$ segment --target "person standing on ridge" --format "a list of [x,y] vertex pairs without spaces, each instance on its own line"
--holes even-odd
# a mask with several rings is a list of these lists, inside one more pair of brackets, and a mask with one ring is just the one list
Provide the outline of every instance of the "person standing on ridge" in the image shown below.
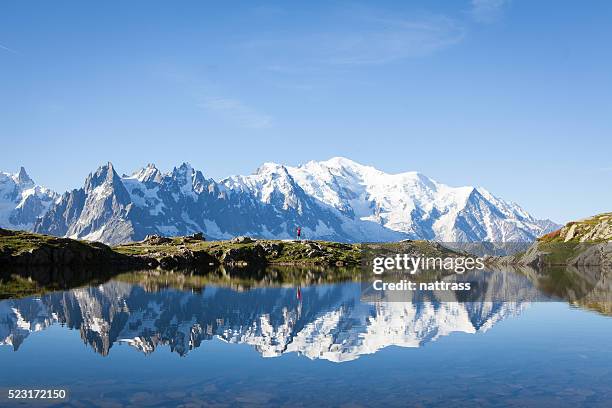
[[298,226],[297,229],[297,240],[301,240],[301,227]]

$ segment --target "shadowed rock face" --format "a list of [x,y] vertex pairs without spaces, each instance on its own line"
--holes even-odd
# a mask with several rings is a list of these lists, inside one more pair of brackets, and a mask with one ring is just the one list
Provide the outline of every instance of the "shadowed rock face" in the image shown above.
[[271,163],[263,164],[253,175],[229,177],[218,182],[204,177],[202,173],[185,164],[164,175],[151,164],[131,175],[119,176],[110,162],[88,176],[83,188],[67,192],[32,226],[36,232],[100,241],[111,244],[140,240],[148,235],[177,236],[202,231],[211,239],[225,239],[240,235],[274,239],[294,239],[297,226],[301,227],[304,238],[349,242],[393,241],[406,238],[432,239],[449,242],[491,241],[498,242],[528,242],[558,226],[547,220],[537,220],[515,204],[503,201],[483,189],[468,187],[454,188],[436,182],[419,173],[388,174],[346,159],[337,158],[323,162],[310,162],[297,168]]

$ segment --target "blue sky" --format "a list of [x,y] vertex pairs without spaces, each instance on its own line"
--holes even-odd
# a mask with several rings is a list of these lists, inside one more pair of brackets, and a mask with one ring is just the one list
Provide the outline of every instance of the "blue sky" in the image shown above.
[[165,171],[186,160],[212,178],[251,173],[265,160],[291,164],[342,156],[392,172],[416,170],[449,185],[482,185],[500,197],[515,201],[534,214],[561,222],[612,209],[612,2],[470,0],[441,2],[220,2],[67,2],[3,2],[0,6],[0,171],[15,171],[23,164],[36,181],[59,191],[81,186],[87,173],[108,160],[126,174],[152,161]]

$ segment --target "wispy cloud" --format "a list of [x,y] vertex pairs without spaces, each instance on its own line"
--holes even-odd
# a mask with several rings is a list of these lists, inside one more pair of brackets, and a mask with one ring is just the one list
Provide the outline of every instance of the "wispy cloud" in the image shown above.
[[198,106],[222,115],[228,119],[244,127],[256,129],[267,128],[271,126],[273,122],[273,120],[271,116],[263,114],[248,106],[238,100],[234,99],[218,97],[205,97],[201,103]]
[[460,21],[444,16],[435,15],[401,16],[364,8],[353,8],[334,15],[331,23],[327,24],[328,30],[319,28],[315,31],[298,33],[279,38],[277,37],[252,39],[243,44],[244,48],[267,59],[270,67],[282,67],[286,71],[299,60],[299,71],[306,70],[316,71],[320,67],[369,65],[384,64],[408,58],[427,56],[461,41],[465,36],[465,26]]
[[200,73],[190,72],[173,65],[158,67],[152,74],[176,85],[180,92],[185,93],[188,103],[194,103],[198,108],[203,109],[235,125],[246,128],[257,129],[267,128],[273,126],[274,120],[272,116],[262,112],[239,99],[221,96],[225,93],[219,87]]
[[18,54],[19,54],[18,52],[12,49],[1,44],[0,45],[0,49],[11,53]]
[[464,38],[464,28],[454,20],[443,17],[432,18],[419,20],[378,18],[368,21],[374,28],[359,33],[341,34],[329,38],[328,47],[328,62],[336,64],[383,64],[407,58],[420,57],[428,55],[459,42]]
[[510,1],[508,0],[472,0],[470,13],[474,20],[483,23],[491,23],[497,21],[501,17],[505,7],[507,6]]

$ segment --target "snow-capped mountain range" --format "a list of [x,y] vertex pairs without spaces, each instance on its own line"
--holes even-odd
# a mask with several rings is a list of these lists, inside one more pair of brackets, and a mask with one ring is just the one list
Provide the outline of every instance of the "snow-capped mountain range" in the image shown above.
[[408,238],[427,239],[448,242],[529,242],[559,226],[551,221],[536,219],[516,204],[504,201],[480,187],[449,187],[416,172],[389,174],[338,156],[327,161],[311,162],[295,167],[266,163],[250,176],[234,176],[218,181],[209,178],[185,163],[165,174],[151,164],[129,175],[119,176],[110,162],[88,176],[83,187],[59,196],[47,189],[34,185],[23,169],[16,175],[3,173],[0,182],[0,227],[28,229],[53,235],[100,241],[112,244],[143,239],[147,234],[184,235],[202,231],[210,238],[224,239],[239,235],[283,239],[293,237],[296,227],[300,226],[306,238],[356,242],[390,241]]
[[[144,353],[151,353],[163,345],[182,356],[209,340],[216,339],[230,343],[249,344],[264,357],[277,357],[287,353],[296,353],[312,359],[323,359],[337,362],[350,361],[392,345],[403,347],[419,347],[453,333],[484,333],[503,319],[518,315],[528,304],[517,297],[515,302],[474,301],[470,302],[441,302],[435,299],[417,299],[411,302],[389,302],[365,303],[360,300],[360,283],[349,283],[303,287],[300,300],[296,299],[296,288],[271,287],[238,292],[224,287],[206,286],[201,293],[171,289],[151,292],[138,285],[112,281],[103,285],[53,293],[38,297],[0,301],[0,345],[12,346],[16,351],[31,333],[38,332],[58,323],[80,332],[83,341],[100,354],[107,355],[115,343],[127,344]],[[482,299],[513,287],[518,292],[537,292],[525,277],[515,274],[500,274],[486,277],[491,286]]]
[[25,169],[21,167],[18,173],[14,174],[0,172],[0,227],[15,229],[32,230],[37,219],[45,214],[52,205],[59,197],[56,193],[46,188],[36,185],[27,173]]

